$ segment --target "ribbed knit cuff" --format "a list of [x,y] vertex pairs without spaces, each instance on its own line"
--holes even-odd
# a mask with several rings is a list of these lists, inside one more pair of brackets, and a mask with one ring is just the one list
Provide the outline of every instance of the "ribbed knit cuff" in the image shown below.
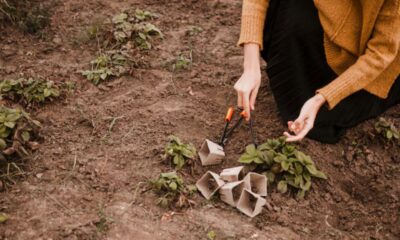
[[332,109],[339,103],[344,99],[349,96],[353,93],[359,90],[360,89],[354,89],[351,83],[351,79],[349,78],[348,74],[343,74],[334,80],[323,88],[317,90],[316,93],[318,93],[322,95],[326,99],[328,107],[330,110]]
[[242,46],[246,43],[256,43],[260,45],[260,49],[263,50],[263,36],[264,26],[268,4],[268,1],[264,0],[260,1],[261,0],[244,0],[243,5],[241,25],[241,30],[240,37],[238,42],[238,46]]

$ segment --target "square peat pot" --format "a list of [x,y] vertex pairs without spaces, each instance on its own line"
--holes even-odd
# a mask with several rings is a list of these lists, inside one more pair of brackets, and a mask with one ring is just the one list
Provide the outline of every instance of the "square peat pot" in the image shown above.
[[242,193],[244,189],[244,181],[239,181],[235,182],[230,182],[221,187],[221,189],[219,191],[220,197],[222,201],[234,207],[236,207]]
[[257,174],[258,173],[249,172],[244,179],[245,184],[245,188],[250,191],[261,196],[267,196],[267,179],[265,175]]
[[222,180],[229,182],[236,182],[242,180],[244,176],[244,168],[243,166],[239,166],[239,167],[228,168],[223,170],[220,175]]
[[202,164],[203,166],[212,165],[220,164],[225,157],[225,155],[223,147],[207,139],[203,142],[203,143],[201,148],[199,152],[199,156]]
[[266,205],[266,200],[259,195],[251,192],[249,190],[245,189],[244,189],[237,204],[237,209],[239,210],[246,215],[252,218],[256,216],[261,213],[264,205]]
[[196,187],[207,200],[211,199],[211,198],[225,183],[220,177],[219,175],[213,172],[209,171],[201,177],[196,183]]

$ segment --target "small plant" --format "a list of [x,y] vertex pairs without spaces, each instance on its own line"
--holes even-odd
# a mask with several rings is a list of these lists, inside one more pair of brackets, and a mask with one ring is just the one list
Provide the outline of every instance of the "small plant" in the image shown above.
[[183,179],[179,176],[178,176],[176,172],[170,172],[168,173],[161,173],[158,179],[150,181],[152,187],[161,197],[157,200],[157,204],[165,208],[170,207],[174,205],[180,208],[187,206],[191,206],[194,202],[188,198],[188,197],[198,190],[194,185],[185,185]]
[[36,150],[39,144],[34,140],[38,138],[38,131],[40,127],[40,123],[30,118],[28,114],[18,109],[11,109],[0,105],[0,160],[6,160],[13,155],[17,155],[22,158],[32,155],[30,150]]
[[288,185],[298,190],[297,196],[302,199],[305,194],[311,187],[311,181],[312,177],[318,177],[316,178],[326,179],[326,175],[317,169],[311,157],[296,149],[295,146],[287,144],[284,137],[277,139],[271,139],[256,148],[254,145],[247,146],[244,154],[240,157],[239,162],[245,164],[251,165],[256,170],[267,176],[269,182],[272,183],[279,179],[278,189],[282,194],[288,191]]
[[190,54],[190,58],[188,58],[183,55],[179,55],[175,61],[172,67],[173,71],[178,70],[186,69],[184,70],[190,69],[192,62],[192,54]]
[[375,129],[379,135],[380,134],[384,139],[386,139],[389,141],[395,140],[399,141],[400,139],[400,134],[399,130],[395,127],[393,123],[389,122],[389,121],[382,117],[380,117],[378,121],[375,124]]
[[97,85],[104,81],[108,80],[113,77],[118,77],[130,71],[128,66],[131,62],[128,55],[122,51],[108,51],[108,52],[100,54],[98,57],[91,61],[91,70],[82,71],[81,74],[96,85]]
[[169,141],[165,148],[165,157],[171,159],[173,164],[175,165],[177,170],[181,169],[187,162],[188,164],[188,160],[192,160],[195,158],[196,154],[196,148],[191,144],[184,144],[178,137],[174,136],[170,136]]
[[111,41],[113,45],[114,44],[121,46],[133,40],[140,49],[147,50],[151,49],[152,47],[151,41],[155,38],[163,38],[162,32],[154,25],[145,21],[153,19],[157,16],[149,12],[138,9],[135,10],[131,9],[127,10],[114,16],[111,21],[108,28],[108,32],[113,36]]
[[51,100],[53,98],[60,97],[60,92],[57,88],[52,81],[43,80],[39,79],[38,80],[31,78],[28,79],[22,78],[15,80],[3,80],[0,84],[0,98],[6,98],[15,101],[21,102],[21,100],[24,104],[39,103],[43,103],[47,100]]

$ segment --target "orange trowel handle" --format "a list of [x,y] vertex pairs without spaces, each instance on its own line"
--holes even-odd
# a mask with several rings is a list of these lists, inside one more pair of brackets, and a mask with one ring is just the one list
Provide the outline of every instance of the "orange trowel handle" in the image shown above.
[[232,107],[230,107],[227,112],[225,119],[228,123],[229,122],[232,120],[232,117],[234,113],[234,108]]

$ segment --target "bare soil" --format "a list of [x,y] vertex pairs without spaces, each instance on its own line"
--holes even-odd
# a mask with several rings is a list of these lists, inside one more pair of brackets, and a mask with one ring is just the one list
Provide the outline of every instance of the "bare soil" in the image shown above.
[[[207,239],[207,233],[213,229],[219,239],[400,239],[400,167],[399,148],[372,136],[374,120],[368,121],[350,130],[339,144],[328,145],[309,140],[301,142],[298,146],[313,158],[318,168],[327,173],[328,181],[316,181],[304,200],[295,200],[293,192],[283,195],[277,192],[276,186],[269,187],[268,200],[272,206],[271,210],[266,209],[256,218],[250,219],[234,209],[218,201],[207,201],[199,196],[194,197],[197,205],[189,209],[171,211],[155,206],[157,196],[149,190],[146,182],[161,172],[170,171],[171,167],[163,163],[161,155],[168,135],[175,134],[187,142],[194,142],[198,148],[206,137],[216,140],[223,127],[223,117],[228,106],[235,104],[235,93],[232,87],[241,74],[242,51],[235,46],[240,29],[241,0],[191,0],[183,1],[147,0],[105,1],[93,0],[64,0],[57,5],[49,27],[40,38],[22,33],[11,26],[1,29],[0,42],[0,79],[16,76],[22,73],[29,76],[41,76],[57,82],[71,81],[77,84],[77,91],[63,99],[29,111],[43,123],[44,142],[33,158],[23,166],[26,174],[13,178],[15,184],[8,183],[0,194],[0,210],[11,218],[0,226],[0,239],[131,239],[144,240]],[[95,42],[85,40],[85,31],[87,27],[128,7],[146,9],[160,15],[156,23],[166,36],[153,50],[143,53],[140,67],[134,70],[131,75],[112,80],[96,87],[82,77],[78,72],[87,68],[97,49]],[[278,115],[272,94],[268,86],[268,79],[264,75],[262,89],[259,95],[254,126],[259,142],[280,136],[285,129]],[[226,147],[227,159],[222,165],[211,167],[196,166],[194,174],[186,167],[182,172],[186,181],[193,184],[207,169],[218,172],[224,167],[238,166],[237,159],[251,140],[247,128],[241,127]],[[193,64],[190,70],[171,72],[171,62],[181,53],[193,53]],[[389,110],[384,116],[400,126],[399,115],[400,105]],[[185,34],[190,26],[199,26],[204,30],[193,36]],[[113,118],[118,118],[113,129],[108,130]]]

